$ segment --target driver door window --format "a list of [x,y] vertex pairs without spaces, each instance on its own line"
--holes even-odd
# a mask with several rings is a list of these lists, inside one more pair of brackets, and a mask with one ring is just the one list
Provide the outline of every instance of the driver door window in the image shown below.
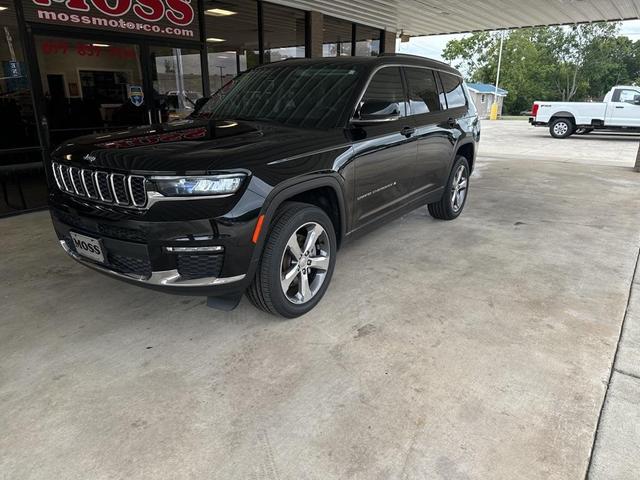
[[365,115],[372,118],[379,117],[386,117],[392,115],[403,117],[407,116],[407,108],[405,94],[399,67],[386,67],[378,71],[374,76],[369,84],[362,100],[360,114],[361,116]]
[[626,89],[624,90],[618,90],[618,102],[624,103],[628,103],[633,105],[637,105],[636,99],[640,97],[640,92],[633,90]]

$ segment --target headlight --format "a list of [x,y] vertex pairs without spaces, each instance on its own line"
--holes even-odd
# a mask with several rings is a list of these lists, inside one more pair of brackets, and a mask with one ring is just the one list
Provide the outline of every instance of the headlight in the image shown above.
[[158,192],[166,196],[203,196],[226,195],[232,194],[238,191],[246,175],[244,174],[224,174],[226,175],[177,177],[155,177],[151,179],[154,183]]

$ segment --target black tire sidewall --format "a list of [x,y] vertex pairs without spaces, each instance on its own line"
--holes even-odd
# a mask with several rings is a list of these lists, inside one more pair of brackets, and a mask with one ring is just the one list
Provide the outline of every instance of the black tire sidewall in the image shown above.
[[[272,256],[263,258],[262,268],[270,270],[268,276],[263,275],[263,279],[269,282],[270,299],[277,313],[287,318],[294,318],[305,314],[314,308],[323,297],[331,281],[336,261],[337,245],[335,230],[332,222],[325,212],[317,207],[311,205],[303,208],[287,220],[283,229],[279,231],[277,235],[269,238],[267,242],[275,242],[271,246]],[[310,222],[315,222],[321,225],[327,233],[331,249],[329,267],[324,283],[313,299],[303,305],[297,305],[290,302],[282,290],[280,283],[280,272],[282,256],[290,236],[303,225]]]
[[[553,121],[550,126],[550,133],[552,137],[559,139],[563,139],[567,138],[573,134],[575,128],[572,122],[568,119],[564,118],[560,118]],[[567,124],[567,133],[563,135],[557,135],[554,130],[557,124],[562,123]]]
[[[470,178],[470,170],[468,162],[466,158],[462,156],[458,156],[455,161],[451,170],[444,194],[444,198],[443,199],[445,202],[444,206],[446,210],[447,216],[450,219],[455,219],[461,215],[466,205],[469,196]],[[451,190],[454,177],[460,165],[464,165],[466,170],[467,182],[467,191],[462,205],[458,212],[454,211],[451,199]]]

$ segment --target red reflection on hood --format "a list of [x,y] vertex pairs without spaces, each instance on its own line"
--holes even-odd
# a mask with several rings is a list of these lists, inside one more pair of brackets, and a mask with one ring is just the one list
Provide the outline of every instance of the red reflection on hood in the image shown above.
[[116,140],[98,144],[96,146],[101,148],[112,149],[119,149],[158,144],[176,142],[186,140],[195,140],[205,138],[209,131],[204,127],[199,128],[188,129],[172,132],[134,137],[121,140]]

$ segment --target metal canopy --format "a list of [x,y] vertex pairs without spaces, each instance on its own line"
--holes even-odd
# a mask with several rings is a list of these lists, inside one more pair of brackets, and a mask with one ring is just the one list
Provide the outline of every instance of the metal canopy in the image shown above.
[[276,3],[320,12],[327,15],[392,31],[403,32],[411,36],[456,33],[547,25],[572,24],[599,21],[614,21],[640,18],[640,0],[470,0],[462,1],[422,0],[392,0],[388,1],[366,0],[270,0]]

